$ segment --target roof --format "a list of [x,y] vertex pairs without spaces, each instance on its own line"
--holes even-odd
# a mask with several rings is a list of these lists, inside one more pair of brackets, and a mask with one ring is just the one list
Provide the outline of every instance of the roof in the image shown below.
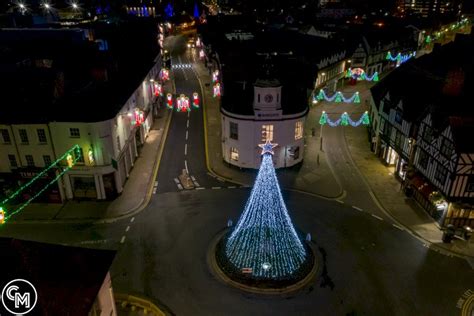
[[471,139],[474,134],[474,117],[464,118],[466,117],[449,117],[449,123],[453,137],[453,138],[457,152],[462,153],[474,153],[474,141]]
[[115,251],[69,247],[9,238],[0,238],[0,251],[2,255],[2,271],[0,275],[0,284],[5,284],[10,281],[18,278],[27,280],[33,284],[38,294],[38,300],[35,310],[44,315],[63,315],[76,316],[88,315],[109,270],[115,255]]

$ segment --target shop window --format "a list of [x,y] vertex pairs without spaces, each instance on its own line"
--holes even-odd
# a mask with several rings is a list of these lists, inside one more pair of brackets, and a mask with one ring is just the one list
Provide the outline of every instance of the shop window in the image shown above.
[[429,126],[425,125],[424,128],[423,137],[426,142],[431,143],[433,139],[433,135],[432,130]]
[[45,135],[45,130],[43,129],[37,129],[37,134],[39,143],[44,144],[48,143],[47,142],[46,133]]
[[229,136],[231,139],[238,140],[238,124],[233,122],[229,122],[229,126],[230,134]]
[[1,133],[3,140],[4,143],[11,143],[11,140],[8,129],[1,129]]
[[273,125],[262,125],[262,141],[265,142],[268,140],[269,141],[273,141]]
[[303,138],[303,123],[302,121],[298,121],[297,123],[296,121],[295,132],[295,140],[299,140],[299,139]]
[[27,166],[33,167],[34,165],[35,167],[33,156],[31,155],[25,155],[26,163],[27,161]]
[[428,165],[429,159],[429,155],[423,150],[419,150],[418,164],[424,169],[426,169]]
[[448,172],[446,168],[439,164],[436,165],[435,179],[439,182],[443,184],[445,183],[447,175]]
[[239,156],[238,149],[234,147],[231,147],[230,150],[230,156],[231,160],[236,161],[238,161],[239,160]]
[[27,133],[26,129],[19,129],[19,133],[21,142],[24,144],[28,144],[28,142],[29,142]]
[[79,147],[79,149],[75,151],[78,155],[76,158],[77,158],[77,163],[82,163],[83,165],[84,161],[84,158],[83,151],[81,147]]

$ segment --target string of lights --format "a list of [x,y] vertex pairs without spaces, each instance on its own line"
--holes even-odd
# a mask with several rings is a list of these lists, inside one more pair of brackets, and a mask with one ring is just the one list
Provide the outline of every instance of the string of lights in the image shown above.
[[395,56],[393,56],[390,51],[389,51],[386,56],[386,60],[395,61],[399,64],[401,64],[407,61],[411,58],[415,56],[416,56],[416,52],[414,52],[407,54],[403,54],[403,56],[400,52]]
[[347,112],[344,112],[338,119],[334,121],[329,118],[327,112],[323,111],[319,121],[320,126],[321,125],[326,125],[326,124],[332,127],[336,127],[340,125],[345,126],[351,125],[353,127],[357,127],[361,125],[366,125],[366,126],[370,124],[370,121],[369,116],[367,111],[363,113],[361,117],[357,120],[355,121],[351,119]]
[[306,257],[306,251],[294,228],[281,193],[274,167],[272,157],[274,144],[266,143],[263,147],[262,162],[249,199],[241,216],[235,228],[228,239],[225,250],[227,258],[239,269],[250,269],[254,276],[267,279],[276,279],[290,276],[300,268]]
[[347,103],[360,103],[360,99],[359,92],[355,92],[351,97],[347,98],[339,91],[338,91],[330,97],[326,95],[325,90],[321,89],[318,94],[314,97],[313,102],[315,98],[315,100],[320,101],[324,99],[325,100],[329,102],[333,102],[340,103],[342,102]]
[[80,147],[76,144],[63,155],[40,173],[29,181],[29,182],[21,187],[1,203],[2,206],[17,196],[22,192],[29,187],[36,181],[43,176],[52,168],[58,165],[61,161],[65,160],[69,161],[67,166],[59,166],[59,170],[61,170],[49,183],[42,187],[42,189],[37,192],[26,201],[21,204],[18,208],[13,211],[9,212],[5,212],[5,222],[9,219],[14,215],[21,211],[44,192],[53,184],[58,181],[61,177],[63,175],[72,168],[81,157]]

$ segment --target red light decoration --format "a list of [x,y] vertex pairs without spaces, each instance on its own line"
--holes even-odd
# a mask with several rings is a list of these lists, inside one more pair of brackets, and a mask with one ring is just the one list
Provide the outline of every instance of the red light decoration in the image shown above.
[[198,93],[194,92],[193,95],[193,107],[195,108],[199,108],[199,102],[200,104],[199,97]]
[[169,92],[167,95],[167,108],[169,109],[173,109],[173,101],[172,96]]
[[220,97],[221,95],[221,87],[219,83],[216,83],[213,88],[213,96],[216,97]]

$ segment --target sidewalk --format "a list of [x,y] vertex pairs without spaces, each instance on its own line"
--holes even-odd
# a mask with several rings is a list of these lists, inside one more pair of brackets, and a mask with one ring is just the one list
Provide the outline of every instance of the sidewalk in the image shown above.
[[[433,219],[412,199],[406,197],[401,190],[401,186],[399,182],[392,173],[394,169],[385,166],[369,149],[369,143],[366,128],[344,128],[344,132],[347,146],[354,162],[360,171],[373,194],[382,207],[394,220],[438,249],[451,251],[461,255],[474,256],[474,240],[472,239],[468,242],[456,239],[450,244],[442,243],[442,233],[437,222]],[[355,86],[348,86],[343,88],[341,92],[353,92],[356,88],[361,89],[361,105],[365,106],[365,101],[370,95],[370,91],[367,91],[371,85],[366,83],[359,83]]]
[[[161,156],[163,139],[166,135],[171,115],[170,111],[163,105],[157,115],[145,141],[144,145],[131,170],[122,192],[114,201],[78,201],[74,200],[61,204],[53,204],[33,203],[29,205],[21,212],[15,215],[9,223],[58,222],[111,222],[137,212],[147,205],[150,199]],[[165,92],[170,91],[175,88],[171,79],[165,85]]]
[[[312,128],[318,129],[319,117],[315,108],[312,108],[307,118],[305,128],[305,141],[304,164],[282,170],[277,170],[278,178],[283,189],[302,191],[320,196],[326,198],[335,198],[340,197],[343,193],[341,186],[340,186],[327,163],[327,159],[325,154],[319,154],[319,136],[312,136]],[[252,185],[257,174],[257,170],[251,170],[241,169],[230,165],[225,162],[222,157],[220,112],[219,105],[219,99],[212,96],[211,91],[211,78],[208,71],[201,62],[195,65],[196,72],[201,82],[204,108],[206,135],[206,151],[208,168],[218,176],[232,182],[244,185]]]

